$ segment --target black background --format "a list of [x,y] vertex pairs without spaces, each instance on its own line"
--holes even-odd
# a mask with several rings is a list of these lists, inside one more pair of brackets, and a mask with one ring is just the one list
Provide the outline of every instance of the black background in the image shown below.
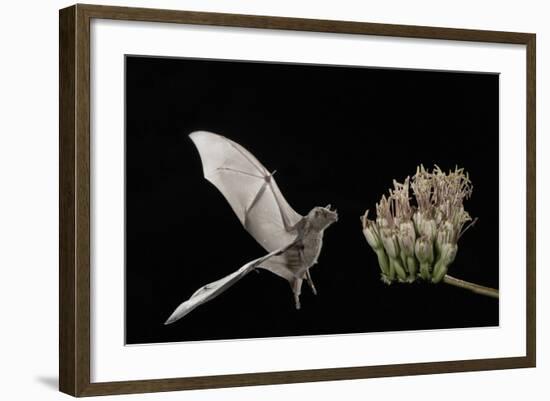
[[[464,204],[471,215],[479,217],[478,223],[461,238],[457,257],[449,272],[453,276],[498,288],[498,75],[267,63],[158,58],[126,56],[126,340],[128,344],[161,342],[450,328],[498,325],[498,301],[444,284],[434,285],[423,283],[384,285],[380,280],[376,256],[364,240],[359,219],[366,209],[371,209],[395,179],[401,181],[421,163],[430,168],[436,163],[446,170],[457,165],[466,168],[474,184],[473,197]],[[277,170],[276,180],[287,200],[299,214],[305,214],[313,207],[331,204],[338,209],[340,220],[328,229],[319,262],[311,271],[319,293],[314,297],[304,283],[301,310],[295,310],[289,283],[267,271],[253,272],[217,298],[201,306],[176,323],[167,326],[163,324],[176,307],[202,285],[218,279],[265,252],[243,228],[218,190],[203,178],[199,155],[188,135],[195,130],[207,130],[229,137],[251,151],[269,170]]]

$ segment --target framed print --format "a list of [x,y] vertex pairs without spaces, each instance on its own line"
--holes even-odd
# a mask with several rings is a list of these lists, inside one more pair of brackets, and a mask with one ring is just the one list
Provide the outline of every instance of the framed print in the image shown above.
[[84,5],[76,5],[60,11],[60,391],[76,396],[84,396],[530,367],[535,366],[535,34]]

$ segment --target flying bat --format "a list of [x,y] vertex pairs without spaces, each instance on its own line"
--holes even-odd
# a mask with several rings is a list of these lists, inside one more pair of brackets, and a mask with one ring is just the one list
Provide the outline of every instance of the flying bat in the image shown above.
[[165,323],[170,324],[180,319],[197,307],[217,296],[250,272],[258,268],[267,270],[287,280],[293,293],[296,309],[300,308],[300,296],[302,284],[304,280],[309,284],[313,293],[317,294],[309,269],[316,264],[322,247],[324,230],[338,219],[337,212],[329,207],[314,207],[307,215],[303,216],[294,211],[284,198],[273,176],[276,172],[270,172],[248,151],[237,143],[223,136],[204,131],[196,131],[189,135],[198,150],[202,163],[204,177],[214,185],[221,192],[244,227],[268,253],[262,257],[252,260],[234,272],[216,281],[199,288],[189,299],[178,306]]

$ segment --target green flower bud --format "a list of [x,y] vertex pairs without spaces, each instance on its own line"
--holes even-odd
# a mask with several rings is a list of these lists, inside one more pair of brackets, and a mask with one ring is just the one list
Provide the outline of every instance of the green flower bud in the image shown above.
[[432,278],[432,282],[437,283],[441,281],[446,274],[449,266],[455,259],[458,248],[456,244],[447,243],[442,246],[440,255],[439,259],[434,268]]
[[363,228],[363,232],[366,239],[368,243],[373,249],[377,255],[377,257],[381,271],[383,281],[388,284],[391,282],[388,278],[389,273],[390,269],[389,264],[390,264],[389,259],[384,249],[382,241],[380,237],[379,230],[377,224],[373,221],[368,219],[368,209],[361,218]]
[[441,250],[439,261],[445,264],[446,265],[450,265],[455,259],[457,253],[458,247],[456,244],[447,243],[442,245]]
[[393,282],[395,279],[396,272],[395,269],[395,265],[393,262],[394,258],[393,260],[390,256],[389,261],[389,268],[387,276],[387,278],[389,282]]
[[415,243],[416,235],[414,225],[411,221],[400,223],[399,228],[399,233],[398,237],[399,245],[402,251],[406,257],[414,256],[415,248]]
[[407,275],[400,259],[394,258],[390,258],[390,263],[393,267],[393,269],[397,275],[400,281],[406,281],[407,277]]
[[454,224],[449,221],[444,221],[440,226],[437,235],[437,240],[440,244],[441,245],[444,243],[452,243],[456,242],[454,232],[455,234],[455,229]]
[[382,248],[375,251],[376,252],[379,264],[383,277],[389,275],[390,267],[389,268],[389,263],[390,263],[387,255],[383,248]]
[[415,228],[419,236],[424,236],[428,238],[433,241],[435,239],[437,232],[437,225],[435,220],[427,217],[421,212],[418,211],[414,213],[413,218]]
[[433,246],[432,240],[425,236],[422,236],[416,240],[415,247],[415,254],[420,263],[432,264],[434,259]]
[[429,280],[431,275],[431,264],[425,263],[420,263],[420,267],[419,272],[421,278],[425,280]]
[[395,259],[399,257],[399,246],[397,236],[393,233],[391,229],[387,228],[380,229],[380,235],[385,249],[389,257]]
[[432,282],[435,283],[439,283],[444,277],[447,273],[448,267],[449,266],[444,264],[440,261],[441,262],[438,262],[434,268],[434,271],[432,277]]
[[408,257],[407,258],[407,266],[409,273],[409,281],[413,283],[416,279],[417,272],[418,268],[418,264],[417,260],[414,256],[410,256]]
[[367,220],[365,223],[363,230],[364,235],[368,243],[374,250],[378,250],[383,248],[383,244],[379,234],[378,228],[373,221]]
[[419,231],[419,234],[428,238],[432,241],[434,241],[436,237],[437,233],[437,226],[435,220],[431,219],[426,219],[422,221]]
[[431,273],[431,267],[434,259],[433,244],[429,238],[425,237],[421,237],[417,239],[415,246],[415,254],[417,258],[420,263],[420,276],[425,280],[429,280]]

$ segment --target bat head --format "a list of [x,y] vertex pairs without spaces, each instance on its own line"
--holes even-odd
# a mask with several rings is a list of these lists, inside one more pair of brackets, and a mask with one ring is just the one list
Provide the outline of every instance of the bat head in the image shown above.
[[311,225],[318,230],[322,230],[326,228],[338,220],[338,215],[336,210],[332,210],[330,204],[325,207],[315,207],[308,213],[307,217]]

